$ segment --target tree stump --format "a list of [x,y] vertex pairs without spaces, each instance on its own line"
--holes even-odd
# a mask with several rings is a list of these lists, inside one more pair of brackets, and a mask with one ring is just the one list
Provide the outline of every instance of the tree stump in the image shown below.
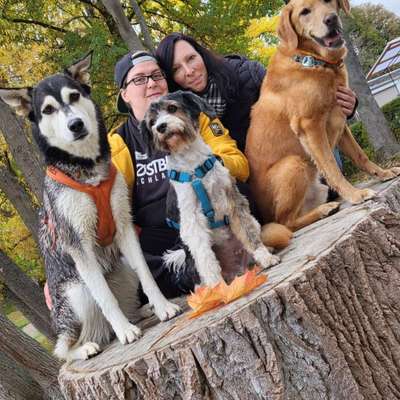
[[136,343],[124,346],[115,342],[93,359],[63,366],[58,377],[66,399],[191,399],[195,400],[214,399],[239,400],[262,399],[280,400],[359,399],[383,400],[400,399],[400,199],[400,179],[391,182],[369,185],[380,192],[378,198],[357,206],[345,207],[336,214],[297,232],[291,245],[282,252],[282,263],[268,270],[269,281],[249,295],[193,320],[184,315],[167,322],[153,325],[147,321],[144,336]]

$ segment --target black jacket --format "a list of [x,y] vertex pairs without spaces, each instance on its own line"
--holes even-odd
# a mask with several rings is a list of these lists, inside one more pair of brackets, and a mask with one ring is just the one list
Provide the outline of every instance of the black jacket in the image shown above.
[[223,89],[221,90],[227,103],[226,111],[222,117],[221,121],[225,127],[229,129],[231,137],[235,139],[240,150],[244,151],[247,131],[250,123],[250,116],[251,108],[258,99],[262,82],[266,73],[266,69],[258,62],[249,60],[243,57],[237,55],[225,56],[225,61],[228,65],[231,71],[229,80],[235,84],[233,89],[228,93],[224,93]]

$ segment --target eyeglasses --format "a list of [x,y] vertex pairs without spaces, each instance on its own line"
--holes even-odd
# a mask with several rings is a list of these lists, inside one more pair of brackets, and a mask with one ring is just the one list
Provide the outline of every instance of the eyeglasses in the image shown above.
[[155,81],[159,81],[165,79],[165,75],[163,71],[159,71],[155,72],[150,75],[144,75],[138,76],[133,78],[124,85],[125,88],[133,82],[136,86],[147,84],[150,78],[155,82]]

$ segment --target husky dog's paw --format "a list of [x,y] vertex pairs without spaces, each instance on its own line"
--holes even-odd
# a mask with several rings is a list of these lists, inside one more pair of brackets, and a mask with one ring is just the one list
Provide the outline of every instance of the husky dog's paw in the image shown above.
[[98,344],[93,342],[86,342],[86,343],[80,346],[73,351],[73,359],[78,360],[78,359],[85,360],[99,353],[100,352],[100,348]]
[[141,329],[136,326],[128,322],[125,326],[119,329],[115,329],[115,333],[119,341],[123,344],[127,344],[131,343],[139,338],[142,334]]
[[166,300],[158,304],[154,304],[154,312],[158,318],[162,321],[165,321],[170,319],[174,317],[182,312],[180,306]]
[[253,256],[256,262],[263,268],[267,268],[274,265],[278,264],[280,262],[280,258],[277,256],[270,253],[267,248],[263,246],[264,247],[260,247],[254,252]]

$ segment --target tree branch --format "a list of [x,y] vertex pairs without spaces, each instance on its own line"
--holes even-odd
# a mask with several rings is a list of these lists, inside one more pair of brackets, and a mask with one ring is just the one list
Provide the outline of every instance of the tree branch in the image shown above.
[[68,33],[68,31],[62,28],[54,26],[44,22],[32,20],[23,19],[19,18],[11,18],[6,16],[3,18],[9,22],[27,24],[29,24],[43,27],[44,28],[54,30],[63,33]]
[[130,0],[133,9],[138,21],[141,28],[141,33],[142,31],[145,46],[151,51],[154,52],[155,48],[147,25],[142,12],[136,0]]
[[54,340],[55,336],[51,325],[49,311],[45,303],[43,293],[41,287],[38,285],[23,272],[4,252],[0,250],[0,277],[1,279],[12,293],[26,306],[35,317],[31,322],[35,325],[36,328],[51,340]]

